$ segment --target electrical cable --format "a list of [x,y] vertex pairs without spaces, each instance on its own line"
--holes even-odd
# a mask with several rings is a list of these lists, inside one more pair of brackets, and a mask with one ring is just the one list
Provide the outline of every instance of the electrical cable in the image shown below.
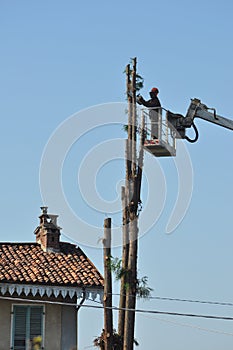
[[227,302],[209,301],[198,300],[186,299],[175,298],[163,297],[152,297],[148,299],[153,299],[169,301],[185,302],[194,303],[208,304],[212,305],[229,306],[233,306],[233,303]]
[[[187,323],[182,323],[175,321],[173,321],[166,319],[159,318],[155,316],[151,315],[140,314],[140,316],[145,318],[152,319],[167,323],[172,324],[177,326],[186,327],[202,331],[218,334],[230,336],[233,336],[233,333],[230,333],[222,331],[206,328],[189,324]],[[101,302],[95,301],[93,301],[99,304],[101,304]],[[92,301],[92,299],[87,299],[90,301]]]
[[[183,313],[173,312],[163,311],[153,310],[135,309],[119,308],[114,306],[112,307],[106,307],[106,309],[111,309],[115,311],[123,310],[126,311],[131,311],[136,313],[157,314],[163,315],[178,316],[184,317],[201,318],[209,319],[222,320],[233,321],[233,317],[226,316],[208,315],[199,314]],[[0,296],[0,299],[7,300],[29,302],[35,303],[52,304],[71,306],[75,307],[75,304],[69,303],[58,302],[42,300],[36,300],[24,298],[5,297],[1,296]],[[104,306],[90,305],[84,305],[83,303],[82,307],[87,308],[100,309],[104,309]]]
[[[149,295],[148,300],[156,300],[154,299],[165,301],[173,301],[182,302],[195,303],[206,304],[224,306],[233,306],[233,303],[229,302],[208,301],[199,300],[185,299],[178,298],[164,297],[154,296],[150,296]],[[112,293],[113,296],[120,296],[122,295],[119,293]],[[142,297],[138,297],[136,298],[142,299]],[[124,296],[126,296],[125,294],[121,294]]]
[[232,336],[233,336],[233,333],[230,333],[222,331],[206,328],[189,324],[187,323],[182,323],[174,321],[173,321],[166,319],[159,318],[154,316],[150,316],[141,314],[140,316],[145,318],[152,319],[167,323],[172,324],[177,326],[186,327],[202,331],[214,333],[223,335]]

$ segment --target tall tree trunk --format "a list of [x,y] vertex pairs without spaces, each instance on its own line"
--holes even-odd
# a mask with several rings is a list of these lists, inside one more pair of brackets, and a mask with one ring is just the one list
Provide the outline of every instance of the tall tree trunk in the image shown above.
[[136,154],[137,148],[136,150],[137,144],[136,145],[137,137],[137,123],[136,104],[136,58],[134,58],[133,61],[132,80],[131,85],[132,105],[132,151],[132,169],[133,183],[136,176]]
[[134,344],[135,317],[136,299],[137,275],[137,261],[138,239],[138,227],[137,218],[133,213],[130,220],[129,241],[130,239],[129,248],[128,274],[128,280],[126,298],[125,326],[124,333],[124,343],[123,350],[133,350]]
[[[132,90],[131,72],[130,65],[128,64],[126,68],[126,87],[127,91],[128,111],[128,138],[126,146],[126,181],[129,181],[129,178],[131,178],[132,172],[132,164],[131,166],[132,158],[132,141],[131,143],[132,137],[132,99],[131,88]],[[128,187],[126,183],[126,193]]]
[[126,286],[127,278],[126,273],[128,268],[129,246],[129,236],[128,221],[129,223],[128,216],[128,211],[126,198],[125,187],[122,187],[122,192],[121,196],[122,200],[123,220],[122,225],[123,223],[122,234],[122,269],[124,273],[121,278],[120,295],[119,305],[118,324],[118,333],[122,340],[124,335],[125,317],[126,296]]
[[104,255],[104,282],[105,280],[104,287],[104,332],[105,350],[113,350],[113,326],[112,303],[112,286],[111,263],[111,219],[107,218],[104,222],[104,236],[103,243],[104,249],[103,247]]
[[[129,244],[129,200],[132,196],[132,191],[129,185],[129,182],[132,177],[132,109],[131,80],[131,74],[130,63],[126,67],[126,86],[128,106],[128,122],[127,127],[128,137],[126,141],[125,151],[126,171],[125,187],[122,187],[122,225],[122,269],[125,273],[128,268]],[[119,304],[118,325],[118,333],[123,342],[124,333],[125,321],[125,311],[124,309],[126,305],[126,292],[127,276],[128,275],[124,274],[121,279],[120,296]]]
[[137,178],[137,182],[136,186],[137,196],[139,204],[141,204],[141,191],[142,175],[143,167],[144,155],[144,151],[145,133],[145,118],[143,113],[142,112],[141,122],[140,141],[140,147],[138,161]]
[[138,192],[137,170],[138,170],[136,157],[137,153],[137,126],[136,103],[136,58],[133,59],[133,67],[131,77],[130,91],[127,96],[131,96],[131,106],[129,109],[132,113],[128,118],[128,132],[129,130],[129,125],[132,120],[132,134],[128,134],[128,141],[130,144],[129,148],[130,152],[129,158],[131,162],[131,176],[129,176],[127,182],[129,186],[128,196],[129,226],[129,253],[126,283],[126,300],[125,305],[126,309],[125,314],[124,337],[123,346],[123,350],[133,350],[134,344],[135,318],[136,299],[137,277],[137,261],[138,239],[138,220],[137,216],[138,204],[140,200],[140,195]]

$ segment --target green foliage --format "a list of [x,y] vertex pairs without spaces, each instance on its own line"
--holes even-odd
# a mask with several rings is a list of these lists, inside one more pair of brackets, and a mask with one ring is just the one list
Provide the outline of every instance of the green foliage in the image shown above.
[[[136,73],[136,90],[137,92],[141,90],[143,88],[144,84],[144,80],[142,76]],[[132,77],[132,71],[133,71],[131,67],[129,70],[130,77],[131,75]],[[132,66],[133,59],[131,57],[130,64]],[[126,68],[123,73],[126,74]]]
[[[136,73],[136,91],[138,91],[143,88],[144,84],[144,79],[140,75]],[[133,61],[134,60],[132,57],[130,60],[130,64],[132,67]],[[130,69],[130,76],[132,73],[132,69]]]
[[136,90],[137,92],[141,90],[143,88],[144,84],[144,79],[138,74],[136,74]]
[[[114,328],[113,333],[113,347],[111,347],[115,350],[122,350],[123,343],[123,339],[120,336],[116,331]],[[95,347],[99,347],[102,350],[106,349],[105,348],[104,329],[103,329],[101,334],[100,336],[95,338],[93,342],[93,343]],[[139,346],[138,340],[134,339],[134,344],[137,346]]]
[[109,266],[111,270],[115,275],[115,279],[118,281],[119,280],[125,275],[127,274],[127,270],[123,269],[122,266],[122,260],[116,257],[117,258],[113,258],[112,255],[109,260]]
[[123,128],[122,127],[123,131],[128,132],[128,125],[126,124],[122,126],[124,127]]
[[140,279],[137,279],[137,285],[136,290],[137,296],[141,298],[148,299],[151,297],[151,292],[154,290],[148,286],[148,278],[149,277],[145,276]]
[[[118,333],[117,333],[115,329],[113,331],[113,349],[116,350],[122,350],[122,340]],[[94,339],[93,344],[94,342],[94,346],[98,347],[102,350],[106,349],[105,348],[104,330],[102,330],[102,332],[100,336]]]
[[[124,124],[122,128],[123,131],[128,132],[128,125],[126,124]],[[140,134],[140,131],[138,127],[136,127],[136,133],[139,134]]]
[[[149,299],[151,296],[151,292],[154,290],[148,286],[148,278],[147,276],[143,276],[142,278],[137,279],[136,286],[136,295],[140,298]],[[125,269],[123,269],[122,264],[122,260],[118,258],[114,258],[111,256],[109,260],[109,266],[111,270],[115,275],[115,278],[118,282],[121,278],[129,273],[129,271]],[[125,282],[125,286],[124,286],[126,290],[129,288],[129,284]]]

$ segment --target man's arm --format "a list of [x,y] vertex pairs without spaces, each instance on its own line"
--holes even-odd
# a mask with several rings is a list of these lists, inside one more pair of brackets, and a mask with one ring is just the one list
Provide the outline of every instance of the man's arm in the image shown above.
[[151,102],[149,99],[148,101],[144,100],[144,99],[141,95],[139,96],[138,96],[137,100],[138,104],[143,105],[146,107],[152,107],[154,106],[151,106]]
[[158,99],[154,100],[151,100],[153,99],[147,101],[145,100],[144,99],[142,96],[138,96],[137,102],[141,105],[145,105],[144,106],[149,108],[156,107],[161,107],[161,105]]

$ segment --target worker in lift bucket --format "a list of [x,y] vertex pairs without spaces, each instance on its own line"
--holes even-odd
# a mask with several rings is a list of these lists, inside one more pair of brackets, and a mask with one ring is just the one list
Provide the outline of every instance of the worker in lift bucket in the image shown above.
[[[158,95],[159,91],[158,88],[153,88],[151,89],[150,94],[151,99],[147,101],[140,95],[137,96],[137,103],[146,107],[150,108],[149,115],[151,122],[151,138],[156,139],[158,139],[159,123],[159,118],[161,114],[161,104],[157,95]],[[151,108],[155,107],[155,109]]]

